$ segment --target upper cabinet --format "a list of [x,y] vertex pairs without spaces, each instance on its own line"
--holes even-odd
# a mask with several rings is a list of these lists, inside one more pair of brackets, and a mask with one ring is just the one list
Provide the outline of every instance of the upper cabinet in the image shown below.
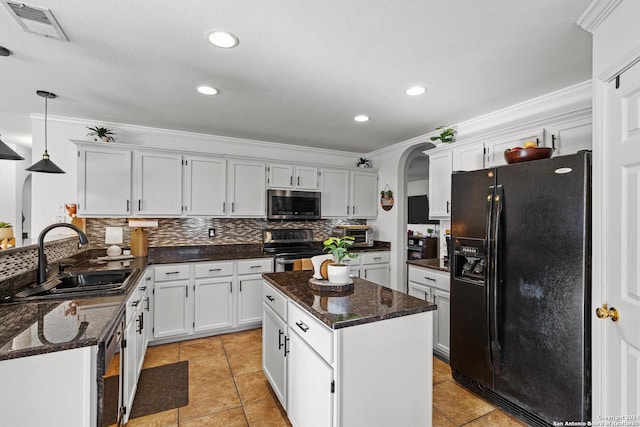
[[228,165],[229,169],[229,197],[228,202],[231,205],[229,215],[237,217],[266,217],[266,178],[265,174],[266,166],[265,162],[260,162],[249,160],[234,159],[229,161]]
[[100,213],[104,215],[130,215],[132,206],[131,192],[132,186],[132,158],[131,151],[123,150],[104,149],[98,147],[80,147],[78,153],[78,214],[82,216],[94,213]]
[[452,150],[446,150],[435,153],[426,152],[429,156],[429,190],[430,198],[429,215],[430,219],[450,218],[451,184],[452,162]]
[[143,216],[180,216],[183,210],[182,199],[182,156],[178,154],[159,152],[134,152],[134,172],[134,213]]
[[483,169],[485,164],[485,143],[481,141],[469,144],[465,144],[459,147],[454,147],[452,150],[452,160],[453,164],[452,169],[454,171],[467,171]]
[[303,166],[287,164],[276,164],[272,163],[267,166],[268,178],[268,188],[279,189],[313,190],[318,190],[318,168],[311,166]]
[[550,135],[545,142],[545,146],[554,148],[554,156],[559,155],[563,155],[575,153],[580,150],[588,149],[592,149],[592,123],[591,114],[570,118],[566,120],[550,126],[548,132]]
[[511,148],[523,146],[526,141],[536,141],[541,147],[544,143],[544,137],[545,133],[544,128],[539,128],[507,135],[493,139],[491,138],[485,141],[486,155],[485,167],[493,167],[507,164],[504,158],[504,151]]
[[184,211],[189,215],[218,216],[224,216],[226,213],[226,193],[227,183],[226,160],[221,158],[200,156],[185,156],[184,163],[184,196],[183,194]]
[[323,169],[320,172],[321,192],[322,190],[321,213],[322,218],[348,218],[361,219],[376,218],[378,202],[377,191],[377,172],[363,171],[353,171],[337,169]]

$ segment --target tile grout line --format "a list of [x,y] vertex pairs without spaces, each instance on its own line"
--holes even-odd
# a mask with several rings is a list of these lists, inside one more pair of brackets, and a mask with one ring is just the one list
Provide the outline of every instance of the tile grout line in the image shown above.
[[240,406],[242,409],[243,415],[245,419],[247,426],[249,426],[249,423],[245,409],[245,406],[239,391],[236,380],[236,377],[232,368],[231,368],[229,359],[226,348],[224,344],[224,342],[221,338],[221,343],[227,364],[231,373],[231,376],[240,402]]

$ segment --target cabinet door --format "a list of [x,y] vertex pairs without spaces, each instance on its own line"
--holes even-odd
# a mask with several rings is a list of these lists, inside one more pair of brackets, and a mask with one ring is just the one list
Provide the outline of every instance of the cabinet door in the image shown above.
[[266,217],[266,184],[265,163],[239,160],[229,161],[229,173],[230,179],[229,199],[231,203],[230,215],[241,217]]
[[408,294],[412,296],[429,302],[432,301],[431,288],[409,281],[408,284]]
[[321,211],[322,218],[333,217],[346,217],[349,212],[349,172],[344,170],[322,169],[320,175],[322,196]]
[[389,264],[371,264],[369,265],[363,265],[362,268],[364,279],[385,286],[390,287],[390,277]]
[[452,167],[452,154],[451,150],[445,151],[429,155],[429,182],[430,202],[429,219],[450,218],[451,177]]
[[449,357],[450,339],[450,293],[448,292],[437,289],[432,289],[432,300],[437,306],[437,310],[434,317],[434,350],[445,356]]
[[145,311],[145,304],[143,300],[141,300],[134,319],[132,320],[135,324],[136,348],[136,362],[135,366],[136,376],[136,382],[139,377],[140,372],[142,368],[143,363],[146,350],[145,338],[146,332],[147,315]]
[[184,201],[186,213],[192,215],[221,216],[225,215],[226,199],[226,160],[213,157],[185,157],[185,184]]
[[268,184],[269,188],[291,189],[294,188],[294,170],[293,165],[281,164],[269,164],[268,169]]
[[190,321],[191,315],[189,307],[189,280],[178,281],[156,282],[154,288],[154,318],[153,333],[154,339],[175,336],[186,335],[191,333],[192,325]]
[[540,146],[544,145],[544,129],[532,129],[534,130],[514,134],[487,141],[485,142],[486,150],[485,168],[505,165],[504,152],[507,148],[522,147],[526,141],[537,141]]
[[178,216],[182,214],[182,155],[166,153],[138,152],[135,156],[136,171],[134,186],[135,190],[134,205],[134,211],[136,215],[143,215]]
[[318,190],[318,170],[316,167],[304,166],[295,166],[295,187],[300,190]]
[[121,365],[123,372],[123,404],[126,410],[123,416],[123,424],[126,423],[131,412],[132,405],[135,395],[137,384],[137,361],[136,346],[137,348],[136,316],[128,322],[124,332],[124,337],[127,346],[122,349],[122,355],[123,359]]
[[553,156],[572,154],[585,149],[589,150],[592,149],[592,121],[590,116],[557,124],[549,128],[551,135],[551,142],[547,141],[546,146],[554,148]]
[[288,355],[289,361],[288,390],[288,407],[287,412],[294,426],[331,426],[333,417],[333,395],[332,390],[333,370],[307,343],[294,332],[290,332],[290,351]]
[[452,152],[453,171],[466,171],[479,170],[484,168],[485,152],[484,141],[471,144],[467,144],[463,146],[454,148]]
[[232,277],[222,277],[224,278],[206,279],[199,279],[195,281],[194,288],[195,303],[194,320],[194,332],[209,331],[233,326],[232,309]]
[[78,214],[87,215],[131,215],[132,164],[130,151],[113,150],[94,148],[81,148],[79,152],[78,173]]
[[379,198],[377,188],[377,173],[365,172],[351,172],[351,217],[364,219],[367,218],[376,218]]
[[239,276],[238,281],[238,318],[237,325],[251,324],[259,322],[262,320],[262,280],[261,276]]
[[288,340],[287,335],[287,327],[284,321],[269,307],[263,304],[263,327],[262,331],[263,363],[263,370],[282,406],[286,409],[287,359],[285,355],[285,340]]

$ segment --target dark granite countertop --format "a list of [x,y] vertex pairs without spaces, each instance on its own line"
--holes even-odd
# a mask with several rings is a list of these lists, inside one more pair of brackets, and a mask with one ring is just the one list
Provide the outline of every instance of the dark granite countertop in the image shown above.
[[153,264],[244,259],[269,257],[261,252],[260,245],[219,245],[217,246],[193,246],[158,248],[149,248],[148,256],[119,261],[97,261],[88,257],[103,256],[103,251],[98,251],[100,255],[93,253],[66,260],[73,265],[64,270],[68,272],[125,269],[133,269],[129,287],[122,294],[61,300],[50,300],[34,302],[0,303],[0,361],[4,360],[77,348],[99,344],[116,321],[121,318],[124,311],[124,303],[132,291],[147,266]]
[[445,272],[449,273],[449,264],[444,259],[440,258],[435,258],[431,259],[423,259],[407,260],[406,262],[407,264],[425,268],[428,268]]
[[308,282],[312,275],[311,271],[264,273],[263,278],[310,313],[332,329],[337,329],[399,317],[437,309],[436,305],[360,278],[354,278],[354,285],[351,291],[337,292],[316,291],[309,286]]

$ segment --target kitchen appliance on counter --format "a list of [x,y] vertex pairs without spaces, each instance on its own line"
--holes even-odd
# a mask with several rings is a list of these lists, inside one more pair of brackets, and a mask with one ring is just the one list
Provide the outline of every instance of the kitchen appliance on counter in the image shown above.
[[591,281],[591,220],[590,216],[591,152],[582,153],[482,170],[452,174],[451,236],[453,249],[450,257],[451,277],[451,336],[450,359],[453,376],[456,381],[524,420],[530,425],[540,426],[569,421],[586,422],[591,419],[591,327],[589,314]]
[[268,189],[267,192],[267,218],[271,220],[314,220],[321,219],[321,192]]
[[346,236],[354,238],[354,242],[352,246],[357,247],[370,247],[374,246],[374,235],[373,228],[368,225],[338,225],[332,229],[332,234],[337,237],[346,237]]
[[263,251],[267,254],[273,255],[275,259],[275,272],[293,271],[294,260],[308,258],[326,253],[314,246],[313,239],[313,231],[310,229],[263,229]]

